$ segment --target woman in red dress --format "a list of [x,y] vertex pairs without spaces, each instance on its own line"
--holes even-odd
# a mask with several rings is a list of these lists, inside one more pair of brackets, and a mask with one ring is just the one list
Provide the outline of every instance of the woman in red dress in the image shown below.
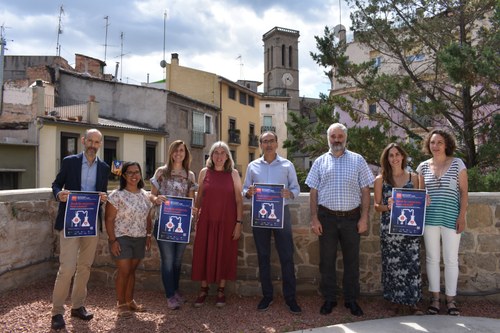
[[224,291],[226,280],[236,280],[238,241],[241,234],[242,208],[242,188],[240,175],[234,167],[234,162],[228,147],[226,143],[220,141],[213,144],[210,150],[206,166],[199,174],[199,189],[195,205],[198,210],[198,220],[195,225],[195,236],[193,252],[192,273],[192,280],[201,282],[201,288],[198,296],[194,304],[195,307],[201,307],[204,303],[208,293],[210,283],[218,283],[216,306],[221,307],[225,305],[225,298]]

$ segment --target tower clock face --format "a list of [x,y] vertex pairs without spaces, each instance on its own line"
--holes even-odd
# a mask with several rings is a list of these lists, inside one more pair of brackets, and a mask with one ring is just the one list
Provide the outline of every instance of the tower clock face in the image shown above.
[[293,83],[294,79],[292,75],[288,72],[283,74],[282,79],[283,83],[287,86],[289,86]]

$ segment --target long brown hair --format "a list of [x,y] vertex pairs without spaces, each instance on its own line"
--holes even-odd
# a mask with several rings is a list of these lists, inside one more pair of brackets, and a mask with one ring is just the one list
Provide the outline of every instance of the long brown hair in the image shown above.
[[173,155],[180,145],[183,145],[185,150],[185,157],[183,161],[182,162],[182,166],[186,173],[188,177],[189,175],[191,161],[192,159],[191,154],[187,146],[184,141],[180,140],[174,140],[170,145],[168,151],[168,161],[167,161],[165,169],[163,170],[163,174],[165,178],[170,178],[171,176],[172,171],[173,167]]
[[405,150],[396,143],[389,143],[385,148],[382,153],[380,158],[381,172],[382,177],[383,181],[390,185],[395,186],[391,167],[388,160],[389,154],[390,149],[396,148],[403,157],[401,165],[402,170],[406,170],[408,155]]

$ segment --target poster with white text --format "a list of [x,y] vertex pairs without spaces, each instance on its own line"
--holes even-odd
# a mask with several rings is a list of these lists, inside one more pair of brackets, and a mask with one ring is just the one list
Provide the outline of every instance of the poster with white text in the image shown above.
[[394,188],[392,193],[393,203],[390,217],[389,234],[398,234],[412,236],[422,236],[424,231],[426,204],[426,191],[423,189]]

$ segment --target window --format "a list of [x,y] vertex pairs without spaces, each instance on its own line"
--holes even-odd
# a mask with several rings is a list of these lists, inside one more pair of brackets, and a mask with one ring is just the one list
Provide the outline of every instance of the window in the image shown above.
[[157,142],[151,141],[146,141],[146,160],[145,171],[146,179],[150,179],[153,176],[156,169],[156,152]]
[[285,55],[285,51],[286,49],[284,43],[281,48],[281,65],[284,66],[285,66],[285,59],[286,59]]
[[236,100],[236,89],[233,87],[228,87],[228,97],[233,100]]
[[412,55],[407,57],[407,62],[411,63],[416,62],[420,62],[424,60],[425,59],[425,55],[423,54],[415,54],[417,55]]
[[212,134],[212,116],[208,115],[205,114],[205,128],[204,133],[208,134]]
[[179,113],[179,127],[183,129],[187,129],[188,127],[188,111],[186,110],[181,109]]
[[252,135],[256,134],[255,133],[255,125],[253,124],[249,124],[249,133]]
[[192,136],[192,140],[191,144],[194,146],[204,146],[205,121],[205,116],[203,113],[199,112],[193,111],[193,119]]
[[289,67],[292,67],[293,63],[292,58],[293,53],[292,50],[292,46],[289,46],[288,56],[289,62]]
[[261,133],[263,133],[267,131],[271,131],[275,132],[276,129],[275,128],[273,125],[273,123],[272,116],[263,116],[263,120],[261,128]]
[[236,120],[234,119],[229,119],[229,129],[233,131],[236,129]]
[[19,172],[15,172],[7,171],[5,172],[0,172],[0,190],[6,190],[19,189]]
[[380,67],[382,63],[382,56],[381,56],[379,51],[373,50],[369,52],[370,60],[373,61],[373,67],[376,68]]
[[236,151],[232,150],[230,150],[231,155],[235,164],[236,164]]
[[370,103],[368,106],[368,111],[369,115],[375,114],[377,111],[377,107],[376,103]]
[[60,153],[60,160],[61,162],[63,158],[67,156],[76,154],[78,151],[78,146],[79,134],[73,133],[61,132]]
[[248,105],[252,107],[256,106],[255,105],[255,101],[254,96],[248,95]]
[[267,69],[270,70],[271,66],[270,68],[271,64],[270,58],[271,52],[270,54],[270,50],[268,47],[267,52]]
[[255,153],[251,152],[253,153],[249,153],[249,162],[253,161],[255,158]]
[[[110,166],[111,166],[113,161],[115,160],[119,160],[118,156],[117,155],[117,143],[119,139],[117,137],[105,136],[104,137],[104,161]],[[115,175],[112,173],[109,174],[109,179],[115,179]]]
[[247,103],[247,94],[243,92],[240,91],[239,94],[239,102],[242,104],[246,105]]
[[272,116],[264,116],[263,119],[263,125],[266,126],[272,126]]

